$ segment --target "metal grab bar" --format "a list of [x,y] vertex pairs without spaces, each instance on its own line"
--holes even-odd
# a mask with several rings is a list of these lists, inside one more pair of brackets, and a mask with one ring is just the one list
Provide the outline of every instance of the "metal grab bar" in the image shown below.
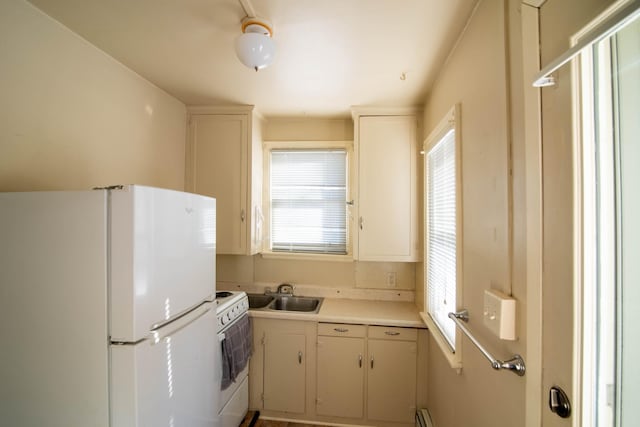
[[463,322],[468,322],[469,316],[467,309],[455,313],[451,312],[448,315],[462,331],[491,363],[492,368],[496,370],[505,369],[509,370],[520,376],[524,376],[526,369],[524,360],[520,355],[516,354],[509,360],[503,361],[495,358],[485,349],[473,335]]

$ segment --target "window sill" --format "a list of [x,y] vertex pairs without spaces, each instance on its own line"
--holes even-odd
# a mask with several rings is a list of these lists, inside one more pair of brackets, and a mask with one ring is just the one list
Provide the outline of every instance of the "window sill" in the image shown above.
[[354,262],[353,256],[349,254],[343,255],[317,254],[294,253],[276,252],[262,252],[261,254],[262,258],[267,259],[276,259],[299,260],[322,261],[345,262]]
[[[449,364],[451,368],[458,370],[458,374],[462,368],[461,348],[458,344],[458,351],[454,352],[451,349],[448,343],[429,314],[424,312],[419,312],[420,316],[427,326],[430,332]],[[460,338],[456,337],[458,343]]]

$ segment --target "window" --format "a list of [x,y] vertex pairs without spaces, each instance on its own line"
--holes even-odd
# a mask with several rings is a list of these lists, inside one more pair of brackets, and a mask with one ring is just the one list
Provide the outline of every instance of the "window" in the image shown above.
[[347,221],[348,180],[347,176],[348,156],[346,148],[333,147],[283,148],[273,146],[268,151],[267,157],[268,161],[268,208],[269,228],[268,251],[274,253],[322,254],[343,255],[348,254]]
[[460,277],[460,245],[459,220],[460,214],[458,145],[457,138],[458,133],[456,128],[458,113],[454,107],[425,141],[425,312],[423,316],[436,340],[444,351],[453,367],[459,367],[460,355],[456,353],[456,324],[448,317],[448,313],[456,311],[458,301]]

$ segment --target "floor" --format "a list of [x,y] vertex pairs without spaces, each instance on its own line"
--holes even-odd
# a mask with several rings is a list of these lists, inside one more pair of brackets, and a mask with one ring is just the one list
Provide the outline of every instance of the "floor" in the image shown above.
[[282,421],[266,420],[258,418],[254,424],[251,424],[253,418],[255,413],[250,410],[239,427],[327,427],[325,426],[313,425]]

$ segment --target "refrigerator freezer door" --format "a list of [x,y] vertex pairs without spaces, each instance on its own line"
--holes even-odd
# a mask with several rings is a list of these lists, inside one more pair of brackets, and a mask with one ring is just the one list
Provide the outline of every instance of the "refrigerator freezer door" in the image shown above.
[[111,345],[111,411],[112,427],[172,426],[177,427],[211,427],[219,425],[217,417],[221,375],[221,362],[220,347],[216,333],[217,323],[215,306],[207,303],[185,316],[160,329],[149,339],[135,345]]
[[168,320],[206,300],[213,300],[215,295],[215,230],[216,224],[215,199],[193,194],[141,186],[128,186],[121,190],[111,191],[110,217],[111,223],[111,307],[111,341],[135,342],[145,338],[154,326]]

